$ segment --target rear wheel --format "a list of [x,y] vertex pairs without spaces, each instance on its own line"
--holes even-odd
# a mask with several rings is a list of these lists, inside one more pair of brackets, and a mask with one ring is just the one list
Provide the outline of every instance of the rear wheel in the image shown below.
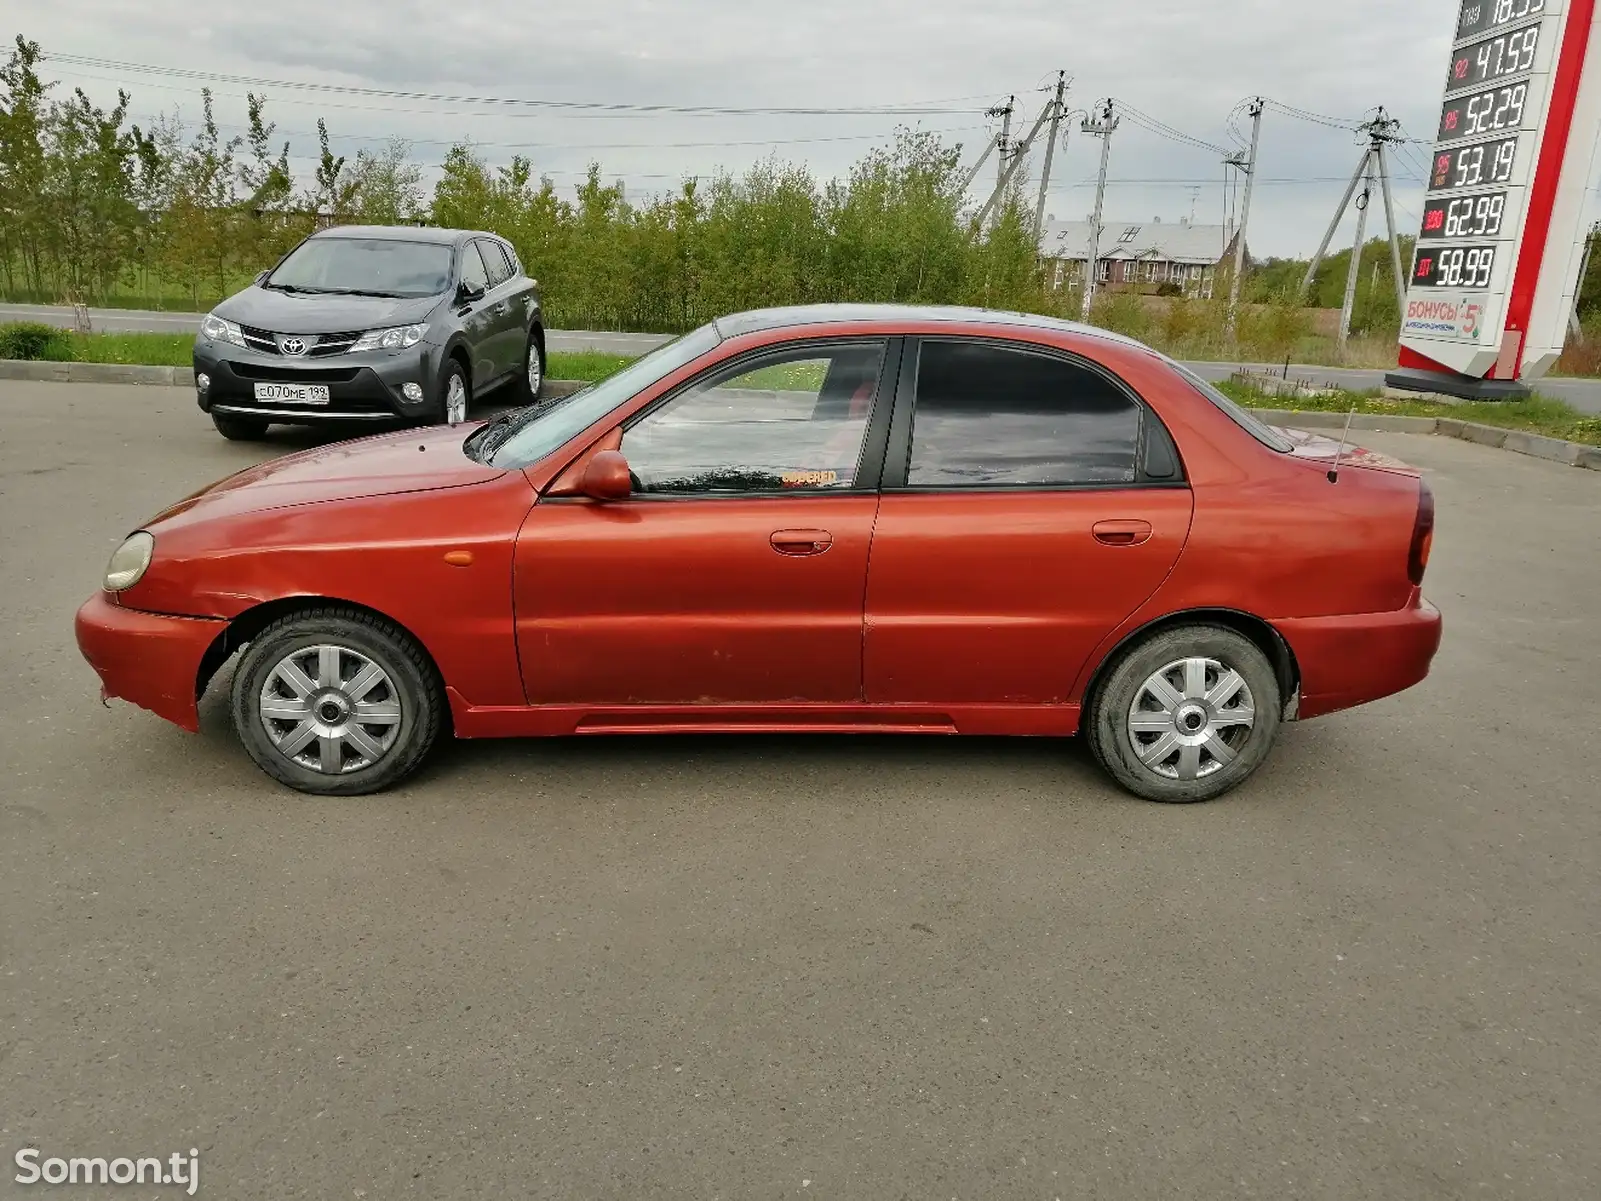
[[413,772],[436,739],[446,706],[436,670],[416,642],[391,624],[363,611],[330,607],[292,615],[270,625],[252,641],[236,673],[231,694],[235,727],[247,752],[265,773],[299,791],[321,795],[362,795],[387,789]]
[[265,436],[269,423],[265,420],[213,412],[211,416],[216,429],[225,439],[237,441],[248,441],[259,440]]
[[1093,755],[1116,781],[1134,794],[1153,801],[1184,803],[1210,800],[1236,787],[1252,774],[1268,755],[1281,724],[1282,702],[1276,672],[1261,648],[1234,630],[1210,625],[1189,625],[1158,632],[1126,651],[1095,691],[1082,724]]

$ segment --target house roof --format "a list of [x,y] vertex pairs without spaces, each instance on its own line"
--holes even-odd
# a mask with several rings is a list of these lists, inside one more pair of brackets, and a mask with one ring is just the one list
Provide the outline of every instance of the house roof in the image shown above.
[[[1224,225],[1192,224],[1188,220],[1143,222],[1103,220],[1099,249],[1101,259],[1151,259],[1187,264],[1214,265],[1223,258],[1228,246],[1228,231]],[[1042,257],[1088,260],[1091,224],[1088,220],[1071,222],[1048,221],[1042,231],[1040,244]]]

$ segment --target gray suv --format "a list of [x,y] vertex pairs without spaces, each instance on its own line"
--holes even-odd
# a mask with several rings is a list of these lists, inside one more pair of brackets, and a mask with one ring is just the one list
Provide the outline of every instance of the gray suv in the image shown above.
[[326,421],[461,422],[475,398],[509,383],[526,403],[538,398],[546,369],[540,295],[507,242],[491,233],[427,228],[348,226],[325,230],[308,238],[244,290],[221,303],[203,322],[193,352],[198,402],[225,438],[258,439],[271,423],[316,424]]

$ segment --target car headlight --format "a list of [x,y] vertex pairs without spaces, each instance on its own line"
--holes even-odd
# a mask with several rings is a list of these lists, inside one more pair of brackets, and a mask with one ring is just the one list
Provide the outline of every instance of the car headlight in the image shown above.
[[376,330],[365,333],[350,347],[348,353],[356,353],[377,350],[397,350],[412,347],[421,341],[426,331],[426,325],[419,324],[407,326]]
[[117,592],[131,587],[140,580],[148,568],[153,557],[154,537],[146,531],[139,531],[128,537],[112,556],[106,570],[104,586],[107,591]]
[[226,342],[242,347],[247,347],[240,325],[223,319],[212,313],[203,318],[200,332],[207,340]]

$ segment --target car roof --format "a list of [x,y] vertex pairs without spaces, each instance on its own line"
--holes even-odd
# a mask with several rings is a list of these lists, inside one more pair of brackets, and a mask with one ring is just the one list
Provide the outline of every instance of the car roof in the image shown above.
[[714,323],[720,336],[726,339],[745,334],[813,325],[846,323],[881,326],[887,330],[904,327],[948,324],[954,326],[986,326],[999,330],[1031,329],[1090,337],[1148,351],[1148,347],[1134,339],[1097,327],[1038,314],[959,306],[888,304],[833,303],[761,309],[720,317]]
[[420,226],[341,225],[318,231],[313,238],[363,238],[439,244],[455,244],[473,237],[493,238],[500,240],[499,236],[488,232]]

